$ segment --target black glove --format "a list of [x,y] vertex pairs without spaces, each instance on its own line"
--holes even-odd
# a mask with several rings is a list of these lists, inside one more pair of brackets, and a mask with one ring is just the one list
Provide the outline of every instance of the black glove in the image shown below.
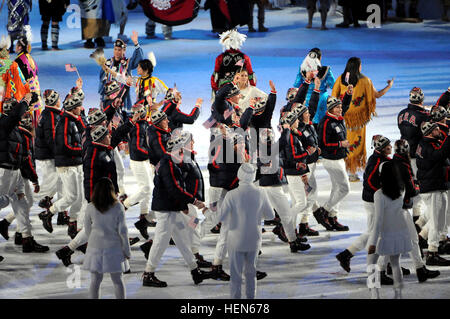
[[32,96],[31,98],[30,105],[34,105],[35,103],[39,101],[39,95],[35,92],[31,92]]

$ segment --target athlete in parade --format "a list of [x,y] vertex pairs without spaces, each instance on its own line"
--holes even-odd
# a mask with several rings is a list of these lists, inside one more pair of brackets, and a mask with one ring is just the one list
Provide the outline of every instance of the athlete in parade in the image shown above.
[[[329,66],[321,66],[321,49],[311,48],[302,64],[293,88],[289,88],[279,119],[279,139],[275,138],[272,122],[277,100],[277,90],[273,81],[269,81],[270,91],[266,92],[256,88],[256,65],[252,65],[250,57],[239,50],[247,37],[235,29],[222,32],[220,39],[224,52],[217,56],[210,82],[214,94],[209,121],[210,144],[206,171],[200,168],[191,127],[197,126],[204,99],[198,98],[189,114],[181,112],[182,92],[175,86],[169,88],[155,75],[156,59],[153,53],[145,55],[134,30],[131,39],[135,47],[132,58],[125,58],[126,44],[121,38],[114,41],[114,56],[107,60],[99,49],[92,56],[100,66],[98,93],[100,104],[88,110],[84,102],[83,81],[80,77],[64,99],[53,88],[44,88],[42,96],[37,77],[38,67],[29,50],[30,38],[17,36],[16,61],[9,60],[7,38],[2,38],[0,55],[2,80],[0,111],[0,210],[11,204],[13,213],[4,216],[0,223],[0,234],[8,241],[8,228],[16,221],[15,241],[25,253],[48,253],[49,247],[37,243],[31,233],[30,212],[34,203],[45,210],[39,214],[43,229],[53,233],[53,216],[57,214],[56,228],[65,225],[70,241],[54,253],[65,266],[72,264],[71,255],[78,249],[86,253],[84,268],[92,273],[90,297],[96,299],[103,273],[111,273],[117,299],[126,297],[121,274],[129,272],[130,246],[138,240],[129,239],[124,217],[134,205],[138,205],[139,217],[134,225],[146,242],[140,247],[146,260],[145,269],[141,269],[143,286],[163,288],[176,282],[177,278],[169,278],[169,284],[155,276],[170,241],[180,250],[195,286],[209,279],[230,282],[231,297],[241,298],[240,285],[245,264],[246,298],[255,298],[256,281],[271,275],[256,270],[256,263],[261,247],[261,219],[277,219],[272,231],[280,240],[276,243],[298,256],[300,268],[302,252],[315,249],[307,242],[310,237],[320,238],[326,232],[348,232],[350,227],[342,224],[340,205],[351,190],[345,161],[353,149],[348,137],[347,112],[352,113],[362,84],[371,80],[361,75],[348,79],[338,78],[338,94],[328,96],[327,89],[337,85]],[[409,93],[409,104],[396,118],[401,139],[392,141],[379,133],[372,138],[373,153],[365,164],[362,199],[367,217],[367,229],[348,247],[335,257],[346,272],[350,272],[350,261],[358,251],[367,250],[367,264],[378,263],[381,270],[381,285],[393,285],[397,299],[402,297],[403,277],[410,271],[400,266],[399,255],[410,252],[419,282],[438,277],[440,273],[425,266],[450,266],[450,261],[443,256],[450,253],[450,240],[447,236],[450,219],[450,184],[448,179],[450,148],[448,133],[450,87],[430,110],[423,105],[424,92],[415,86]],[[200,254],[204,232],[199,231],[208,223],[217,226],[214,257],[210,263]],[[137,187],[132,194],[125,191],[125,156]],[[318,191],[331,184],[330,194],[324,203],[318,203]],[[320,165],[327,171],[327,177],[319,182],[315,174]],[[311,215],[324,229],[316,230],[310,227]],[[222,268],[228,255],[230,260],[228,273]],[[371,289],[372,298],[380,298],[379,290]],[[129,153],[119,151],[122,144],[128,144]],[[132,78],[134,68],[140,77]],[[395,153],[391,159],[392,143]]]

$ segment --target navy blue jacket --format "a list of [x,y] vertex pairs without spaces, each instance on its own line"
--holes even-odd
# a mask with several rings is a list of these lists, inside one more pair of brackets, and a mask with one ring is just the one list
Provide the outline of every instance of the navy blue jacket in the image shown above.
[[90,202],[94,187],[97,181],[101,178],[105,177],[110,178],[113,183],[116,193],[119,192],[117,181],[117,175],[115,162],[113,156],[113,147],[94,142],[90,142],[85,151],[85,159],[83,162],[83,166],[84,180],[83,180],[85,199]]
[[155,125],[150,125],[148,131],[148,135],[149,157],[150,161],[153,165],[157,165],[157,164],[166,153],[166,146],[171,136],[171,132],[170,128],[166,131],[159,127]]
[[421,124],[431,119],[428,111],[421,107],[413,104],[408,104],[407,108],[406,108],[399,112],[397,119],[398,120],[397,124],[401,134],[401,139],[404,139],[408,141],[410,148],[410,154],[411,158],[416,158],[416,150],[419,143],[423,136],[421,130]]
[[35,130],[36,134],[35,139],[35,153],[36,159],[40,160],[55,159],[55,152],[56,126],[59,120],[61,110],[58,108],[50,106],[46,106],[42,112],[40,118],[38,125]]
[[309,154],[308,153],[303,146],[300,139],[301,137],[300,132],[295,133],[288,129],[284,129],[281,135],[280,140],[280,156],[282,157],[283,165],[284,170],[286,175],[303,175],[309,172],[309,168],[297,168],[297,163],[302,163],[306,164],[306,159]]
[[22,148],[23,143],[21,134],[19,133],[18,126],[22,116],[28,108],[27,102],[21,102],[16,105],[10,113],[9,115],[0,114],[0,167],[18,170],[21,164],[23,152]]
[[21,175],[25,178],[29,180],[33,183],[38,183],[38,176],[36,172],[36,167],[34,158],[33,137],[31,132],[27,130],[20,126],[19,127],[19,132],[21,133],[23,140],[23,147],[22,145],[23,153],[22,162],[20,167]]
[[380,181],[379,166],[384,162],[391,160],[384,156],[379,152],[375,150],[373,154],[369,157],[363,176],[363,186],[362,199],[367,202],[374,202],[374,194],[381,186]]
[[149,123],[145,120],[140,120],[135,123],[135,126],[131,130],[129,134],[130,138],[129,139],[129,145],[130,159],[136,161],[144,161],[149,160],[149,154],[148,135]]
[[154,186],[151,209],[155,211],[163,212],[166,211],[177,211],[186,210],[189,203],[193,204],[195,200],[195,196],[187,191],[186,183],[183,177],[183,172],[181,168],[182,164],[178,164],[174,162],[169,154],[165,154],[160,161],[155,173],[154,182]]
[[205,186],[203,176],[200,168],[195,158],[195,153],[184,151],[184,156],[190,156],[190,162],[183,162],[180,166],[183,173],[183,179],[185,182],[187,192],[193,195],[197,199],[201,201],[205,201]]
[[346,148],[341,146],[340,142],[341,142],[347,139],[347,134],[345,125],[343,117],[338,117],[327,112],[320,122],[318,127],[319,141],[319,146],[321,150],[321,156],[326,159],[335,160],[342,159],[346,157],[348,152]]
[[77,166],[82,164],[82,149],[81,136],[85,129],[84,124],[81,120],[81,118],[64,111],[61,115],[56,127],[55,152],[55,167]]
[[419,183],[420,193],[426,193],[434,191],[444,191],[448,189],[447,181],[448,179],[446,176],[447,172],[449,151],[449,140],[447,137],[444,142],[434,138],[426,137],[424,136],[417,147],[416,154],[417,159],[416,162],[418,170],[417,172],[417,176]]
[[209,178],[210,186],[222,188],[230,190],[238,186],[237,172],[241,164],[237,160],[237,155],[234,150],[233,141],[230,139],[224,139],[223,135],[219,134],[220,135],[213,135],[209,150],[209,163],[207,167],[209,171]]
[[184,124],[193,124],[197,119],[199,117],[200,111],[199,107],[195,106],[192,110],[190,114],[183,113],[179,108],[179,106],[171,100],[166,100],[161,111],[165,112],[168,117],[169,121],[169,128],[173,131],[178,128],[182,129]]

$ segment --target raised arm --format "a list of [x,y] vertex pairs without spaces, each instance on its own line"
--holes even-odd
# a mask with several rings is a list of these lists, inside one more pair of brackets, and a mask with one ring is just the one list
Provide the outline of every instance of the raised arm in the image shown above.
[[388,85],[384,88],[382,90],[378,91],[373,87],[375,99],[376,97],[377,99],[381,97],[388,92],[393,85],[394,81],[394,78],[391,78],[393,79],[387,81],[387,83]]

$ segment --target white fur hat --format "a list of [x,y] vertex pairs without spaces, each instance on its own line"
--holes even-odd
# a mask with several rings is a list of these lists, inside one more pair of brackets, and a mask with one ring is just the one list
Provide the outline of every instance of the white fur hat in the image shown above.
[[[306,56],[301,65],[301,72],[304,73],[314,71],[318,71],[321,66],[321,63],[319,59],[317,58],[315,53],[313,51],[311,55],[311,53]],[[314,54],[314,57],[312,57],[312,54]]]
[[224,32],[220,34],[220,43],[223,47],[223,50],[236,49],[240,49],[240,48],[245,41],[247,37],[246,35],[240,33],[235,29],[231,30],[229,30]]

